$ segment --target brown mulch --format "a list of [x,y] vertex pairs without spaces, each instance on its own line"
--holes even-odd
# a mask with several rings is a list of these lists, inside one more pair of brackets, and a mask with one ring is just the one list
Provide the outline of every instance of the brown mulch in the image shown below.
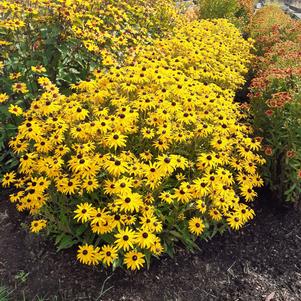
[[4,198],[0,203],[0,283],[13,290],[10,300],[51,301],[66,300],[70,301],[85,300],[117,300],[154,301],[158,300],[213,301],[296,301],[301,300],[301,214],[289,207],[277,207],[271,202],[262,201],[257,204],[257,215],[254,221],[245,227],[241,232],[227,233],[222,236],[216,236],[209,242],[198,242],[201,250],[192,255],[184,250],[179,249],[175,258],[163,257],[160,261],[155,259],[149,271],[145,270],[135,273],[126,272],[120,269],[115,271],[104,271],[100,267],[92,268],[79,264],[75,259],[75,250],[71,249],[57,253],[51,241],[29,233],[20,225],[26,220],[26,216],[19,214],[11,204]]

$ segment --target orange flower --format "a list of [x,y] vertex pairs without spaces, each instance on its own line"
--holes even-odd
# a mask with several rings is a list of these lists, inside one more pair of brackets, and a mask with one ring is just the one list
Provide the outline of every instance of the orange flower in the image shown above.
[[269,117],[273,115],[273,110],[270,109],[265,111],[265,115],[269,116]]
[[295,155],[295,151],[291,150],[289,150],[289,152],[288,150],[286,154],[288,158],[293,158]]
[[266,149],[264,151],[267,156],[271,156],[273,152],[273,151],[272,147],[268,146],[264,148]]

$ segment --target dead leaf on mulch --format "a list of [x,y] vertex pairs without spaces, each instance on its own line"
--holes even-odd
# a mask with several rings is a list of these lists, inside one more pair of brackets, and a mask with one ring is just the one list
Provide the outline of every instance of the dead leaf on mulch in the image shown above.
[[273,300],[275,296],[275,292],[273,292],[269,294],[265,299],[265,301],[272,301]]

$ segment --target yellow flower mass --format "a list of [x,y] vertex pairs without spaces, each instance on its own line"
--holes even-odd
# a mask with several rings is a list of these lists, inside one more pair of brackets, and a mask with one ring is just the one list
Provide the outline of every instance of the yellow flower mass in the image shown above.
[[[79,247],[77,258],[83,263],[91,265],[102,263],[106,266],[119,262],[133,270],[140,269],[151,255],[157,256],[165,252],[169,242],[178,239],[185,241],[185,235],[206,237],[214,225],[238,229],[255,215],[249,203],[256,197],[255,188],[262,185],[256,167],[264,162],[256,152],[260,145],[252,143],[252,128],[243,121],[247,117],[233,100],[236,89],[244,83],[244,76],[250,64],[252,41],[243,39],[237,29],[226,20],[188,22],[169,37],[155,40],[151,45],[136,47],[121,66],[113,60],[107,60],[111,66],[107,72],[95,69],[93,79],[73,85],[74,92],[64,96],[55,85],[44,76],[37,80],[44,91],[25,113],[16,138],[10,142],[11,149],[20,155],[20,162],[18,178],[23,182],[15,182],[15,178],[8,174],[3,186],[13,184],[19,191],[10,198],[20,211],[28,210],[33,214],[52,215],[51,206],[62,206],[79,226],[83,226],[94,235],[95,241]],[[91,51],[97,51],[101,39],[118,39],[96,32],[100,19],[92,18],[72,28],[77,35],[85,36],[88,42],[84,45]],[[68,10],[59,12],[68,17]],[[94,30],[85,31],[89,26]]]

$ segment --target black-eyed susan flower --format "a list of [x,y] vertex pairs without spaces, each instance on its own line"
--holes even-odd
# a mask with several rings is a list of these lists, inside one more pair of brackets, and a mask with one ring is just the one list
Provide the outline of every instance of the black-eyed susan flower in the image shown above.
[[128,165],[125,161],[118,158],[111,158],[105,162],[104,165],[108,172],[114,176],[118,176],[126,171],[128,167]]
[[118,251],[116,247],[109,245],[104,245],[99,253],[99,258],[106,266],[110,266],[113,262],[115,260],[118,258]]
[[10,104],[8,111],[13,114],[17,116],[21,116],[23,114],[23,110],[20,106],[16,105]]
[[95,178],[88,178],[83,182],[83,186],[82,187],[89,193],[90,193],[95,190],[99,188],[99,184],[97,179]]
[[0,93],[0,104],[6,102],[9,98],[9,96],[5,93]]
[[39,66],[31,66],[31,71],[35,72],[36,73],[45,73],[47,71],[46,68],[41,65],[37,65]]
[[76,221],[82,221],[80,222],[84,223],[88,221],[92,218],[94,212],[93,211],[94,209],[92,205],[86,202],[78,205],[77,204],[77,209],[73,212],[77,214],[73,217],[78,220]]
[[135,237],[135,232],[127,227],[124,230],[120,229],[116,235],[115,233],[115,238],[116,238],[115,242],[116,246],[118,249],[122,249],[126,251],[133,248],[134,247]]
[[29,92],[29,91],[26,84],[24,83],[16,83],[12,85],[12,89],[14,91],[12,92],[19,93],[25,94]]
[[196,207],[199,211],[200,213],[204,214],[206,212],[207,208],[205,201],[200,199],[201,200],[197,200],[196,203]]
[[133,270],[139,270],[144,265],[145,261],[144,257],[146,256],[142,253],[137,251],[133,251],[135,250],[127,252],[124,256],[124,264],[126,264],[127,268]]
[[155,256],[160,256],[164,251],[164,247],[162,245],[159,237],[156,237],[154,243],[151,245],[150,250]]
[[205,228],[205,224],[204,224],[203,220],[198,217],[194,217],[189,220],[189,225],[188,227],[190,232],[198,236],[202,234],[203,233]]
[[119,132],[120,131],[115,131],[117,132],[112,132],[112,133],[106,136],[105,140],[105,144],[110,148],[114,148],[115,150],[119,147],[123,147],[126,146],[126,139],[127,137]]
[[9,186],[16,181],[16,173],[14,172],[8,172],[3,175],[2,181],[2,185],[3,187],[7,187]]
[[244,223],[241,217],[237,214],[231,214],[227,219],[227,223],[228,223],[231,229],[238,230],[242,227]]
[[193,198],[193,196],[190,191],[186,188],[182,187],[180,187],[174,190],[174,198],[180,202],[187,203]]
[[174,197],[171,193],[167,192],[162,192],[159,197],[161,200],[169,204],[173,202]]
[[140,206],[144,205],[143,204],[141,196],[137,193],[132,193],[130,194],[126,194],[124,195],[120,198],[115,201],[115,202],[119,207],[121,211],[128,212],[132,212],[132,213],[136,211],[137,213],[139,210]]
[[257,195],[257,192],[249,186],[241,186],[240,191],[241,189],[240,193],[248,202],[254,200],[254,199]]
[[145,230],[141,230],[137,232],[136,231],[135,238],[135,242],[139,247],[144,248],[150,248],[153,243],[154,245],[156,236],[152,233]]
[[209,214],[210,216],[213,220],[218,222],[222,220],[222,213],[217,209],[215,208],[213,208],[209,210]]
[[92,245],[84,244],[86,245],[79,246],[77,253],[77,258],[81,263],[89,265],[96,265],[99,263],[100,259],[99,252],[99,248],[94,248],[94,246]]
[[40,232],[40,231],[46,227],[47,223],[47,221],[43,219],[39,219],[41,220],[36,220],[31,222],[31,226],[30,228],[31,232],[36,233]]

